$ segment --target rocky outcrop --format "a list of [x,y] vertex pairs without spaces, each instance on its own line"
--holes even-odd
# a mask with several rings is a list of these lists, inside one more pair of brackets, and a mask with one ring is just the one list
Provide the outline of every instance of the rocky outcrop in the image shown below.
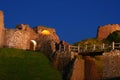
[[[60,68],[60,66],[62,66],[63,65],[65,67],[69,62],[71,60],[71,55],[68,49],[69,48],[69,44],[66,42],[65,41],[61,41],[55,45],[56,46],[56,51],[53,53],[52,57],[53,57],[54,60],[54,62],[53,62],[55,67],[58,68],[60,71],[61,69],[63,69],[63,68],[59,69]],[[61,65],[60,65],[61,64]],[[63,64],[64,64],[64,65]]]
[[98,74],[96,65],[94,59],[93,60],[90,56],[86,56],[84,57],[85,63],[85,79],[83,80],[99,80],[99,74]]
[[82,59],[76,58],[75,63],[74,61],[73,67],[70,73],[71,74],[70,77],[71,75],[70,80],[84,80],[84,60]]
[[3,47],[4,39],[4,16],[2,11],[0,11],[0,47]]
[[117,30],[120,30],[120,25],[116,24],[107,24],[109,25],[101,26],[98,28],[97,37],[99,40],[102,40],[107,38],[109,34]]
[[17,25],[16,29],[6,29],[5,32],[5,39],[4,46],[6,47],[15,48],[22,49],[27,50],[25,49],[30,49],[30,41],[34,39],[36,39],[36,37],[37,37],[35,32],[28,26],[30,25],[23,24],[19,24],[21,25]]

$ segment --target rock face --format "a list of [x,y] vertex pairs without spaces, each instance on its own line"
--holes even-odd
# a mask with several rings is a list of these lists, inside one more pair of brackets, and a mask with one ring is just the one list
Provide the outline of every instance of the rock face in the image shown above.
[[70,80],[84,80],[84,60],[76,58],[75,62],[74,63],[73,68],[71,73],[71,77]]
[[4,16],[2,11],[0,11],[0,47],[2,47],[4,42]]
[[120,25],[116,24],[107,24],[109,25],[101,26],[98,28],[97,38],[100,40],[102,40],[108,37],[109,34],[117,30],[120,30]]
[[17,25],[16,29],[6,29],[5,32],[5,39],[4,46],[6,47],[15,48],[22,49],[27,50],[25,49],[30,49],[30,41],[34,39],[36,39],[36,37],[37,37],[35,32],[28,26],[30,25],[23,24],[19,24],[21,25]]
[[[56,46],[56,48],[57,48],[52,57],[53,57],[54,61],[53,60],[54,65],[58,70],[63,71],[65,71],[63,69],[67,66],[70,60],[71,60],[70,57],[71,56],[69,50],[68,51],[69,45],[68,43],[64,41],[60,41]],[[64,49],[64,47],[65,47],[65,48]]]
[[97,71],[96,64],[95,66],[95,62],[90,56],[86,56],[84,57],[85,63],[85,79],[83,80],[99,80],[99,75]]

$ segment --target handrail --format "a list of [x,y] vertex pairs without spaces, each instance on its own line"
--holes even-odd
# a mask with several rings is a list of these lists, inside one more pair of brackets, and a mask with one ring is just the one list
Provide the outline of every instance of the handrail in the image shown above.
[[[84,51],[89,52],[93,52],[97,50],[102,51],[106,50],[107,49],[113,50],[116,49],[120,49],[120,43],[111,42],[113,43],[111,45],[105,44],[104,43],[101,45],[95,45],[97,44],[92,45],[92,48],[90,44],[90,46],[86,45],[84,47],[78,46],[69,45],[69,53],[71,51],[75,52],[79,52],[77,53],[82,52],[86,52]],[[116,45],[117,45],[117,46],[116,47]],[[118,47],[118,45],[119,45],[119,46]]]

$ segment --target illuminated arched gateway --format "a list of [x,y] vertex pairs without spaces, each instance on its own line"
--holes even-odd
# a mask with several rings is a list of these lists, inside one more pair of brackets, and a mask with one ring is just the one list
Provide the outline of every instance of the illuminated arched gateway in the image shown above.
[[37,46],[37,42],[34,40],[29,41],[31,42],[30,47],[30,49],[35,51]]

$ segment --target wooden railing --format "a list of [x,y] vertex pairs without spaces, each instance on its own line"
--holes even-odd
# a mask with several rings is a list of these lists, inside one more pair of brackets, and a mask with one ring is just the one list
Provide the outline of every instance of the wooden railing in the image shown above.
[[81,45],[77,46],[69,45],[69,53],[71,51],[80,53],[83,52],[89,52],[102,51],[108,51],[116,49],[120,50],[120,43],[111,42],[113,43],[111,45],[105,44],[104,43],[101,45],[95,45],[97,44],[92,45],[88,45],[80,46]]

